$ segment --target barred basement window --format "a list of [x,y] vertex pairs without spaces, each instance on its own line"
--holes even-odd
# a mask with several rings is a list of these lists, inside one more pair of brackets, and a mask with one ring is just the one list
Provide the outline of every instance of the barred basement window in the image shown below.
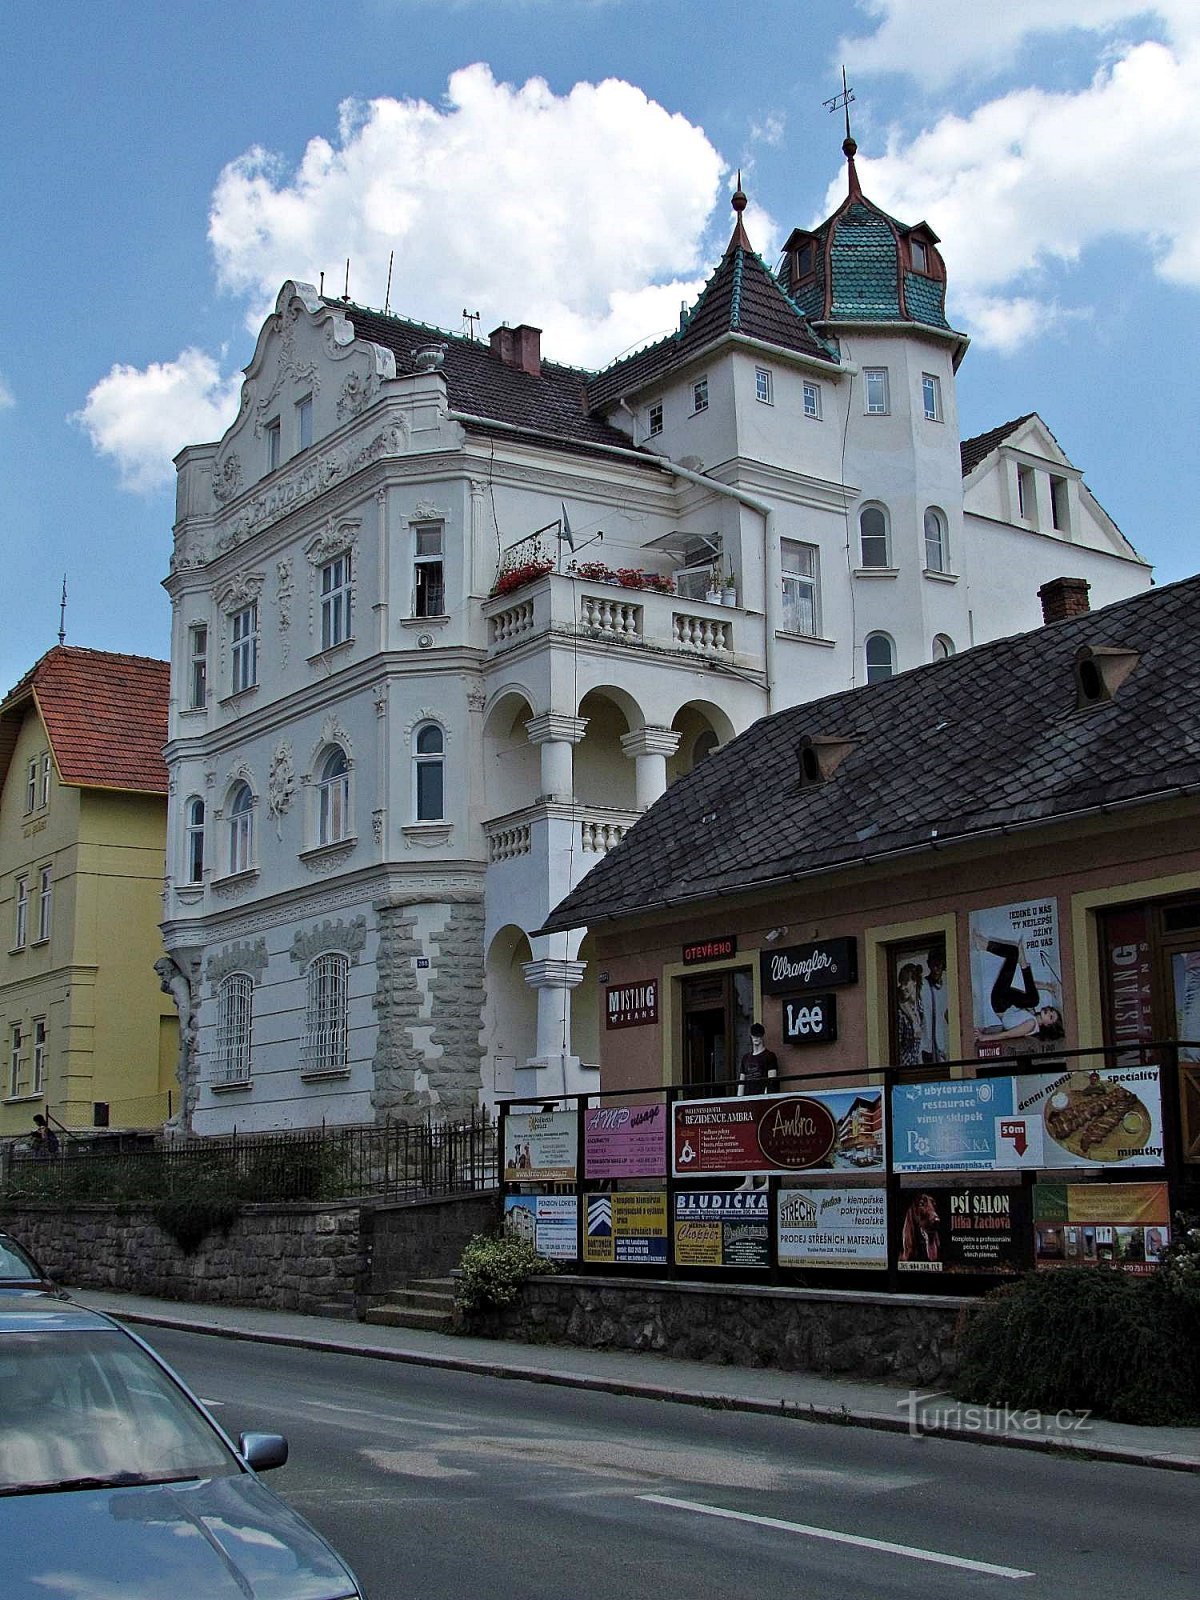
[[216,1073],[218,1081],[229,1083],[249,1081],[250,1074],[253,996],[253,980],[247,973],[233,973],[222,979],[218,992],[218,1017],[216,1035]]
[[346,1070],[348,1065],[348,980],[350,961],[345,954],[329,953],[315,959],[308,970],[306,1034],[302,1052],[302,1071],[310,1073],[332,1073]]

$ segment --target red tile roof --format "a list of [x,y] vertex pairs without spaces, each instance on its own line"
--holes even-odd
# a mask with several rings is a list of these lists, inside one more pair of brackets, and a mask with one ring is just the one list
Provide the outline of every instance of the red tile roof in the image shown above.
[[166,794],[169,781],[162,751],[167,739],[169,665],[166,661],[60,645],[46,653],[0,704],[0,781],[9,762],[16,734],[30,702],[35,702],[47,731],[60,782],[68,785]]

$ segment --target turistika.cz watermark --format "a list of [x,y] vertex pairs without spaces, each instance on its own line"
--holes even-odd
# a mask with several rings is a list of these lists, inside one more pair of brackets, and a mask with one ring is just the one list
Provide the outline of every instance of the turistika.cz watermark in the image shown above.
[[955,1400],[945,1391],[921,1392],[910,1390],[905,1399],[897,1402],[897,1409],[907,1413],[909,1436],[917,1438],[934,1431],[948,1430],[971,1433],[1011,1433],[1052,1436],[1083,1434],[1092,1431],[1091,1410],[1061,1410],[1051,1413],[1009,1406],[968,1404]]

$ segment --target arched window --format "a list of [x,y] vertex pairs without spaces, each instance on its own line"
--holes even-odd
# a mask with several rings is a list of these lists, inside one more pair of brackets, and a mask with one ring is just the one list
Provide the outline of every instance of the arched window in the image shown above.
[[233,874],[249,871],[253,861],[253,795],[248,783],[240,782],[232,792],[228,806],[229,842],[229,872]]
[[861,564],[864,568],[887,568],[891,566],[888,520],[885,509],[877,505],[868,505],[861,510],[859,520],[860,530]]
[[187,800],[185,815],[185,872],[186,882],[193,885],[202,883],[204,868],[204,848],[205,804],[203,799],[197,796]]
[[945,573],[949,571],[949,556],[946,518],[941,510],[935,507],[928,507],[924,515],[925,565],[927,571]]
[[307,979],[306,1032],[302,1052],[302,1070],[312,1073],[341,1072],[348,1066],[348,982],[350,963],[348,955],[334,952],[318,956],[309,967]]
[[939,634],[934,637],[932,649],[932,659],[936,661],[948,659],[956,653],[953,640],[947,634]]
[[895,646],[890,636],[884,633],[875,633],[868,636],[865,642],[866,675],[868,684],[891,678],[895,672]]
[[338,746],[328,752],[321,766],[318,781],[318,843],[322,845],[333,843],[345,838],[350,834],[349,767],[344,751]]
[[417,821],[438,821],[444,819],[444,732],[438,724],[426,723],[416,731],[414,760],[415,816]]
[[250,1077],[253,994],[253,979],[246,973],[232,973],[223,978],[218,989],[218,1009],[215,1068],[218,1082],[247,1082]]

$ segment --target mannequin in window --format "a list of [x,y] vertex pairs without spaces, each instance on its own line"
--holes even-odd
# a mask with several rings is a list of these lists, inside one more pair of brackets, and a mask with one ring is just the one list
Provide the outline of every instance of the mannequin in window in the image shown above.
[[778,1089],[779,1065],[776,1055],[765,1046],[765,1029],[761,1023],[755,1023],[750,1027],[751,1047],[741,1058],[738,1081],[738,1095],[751,1095],[774,1092]]

